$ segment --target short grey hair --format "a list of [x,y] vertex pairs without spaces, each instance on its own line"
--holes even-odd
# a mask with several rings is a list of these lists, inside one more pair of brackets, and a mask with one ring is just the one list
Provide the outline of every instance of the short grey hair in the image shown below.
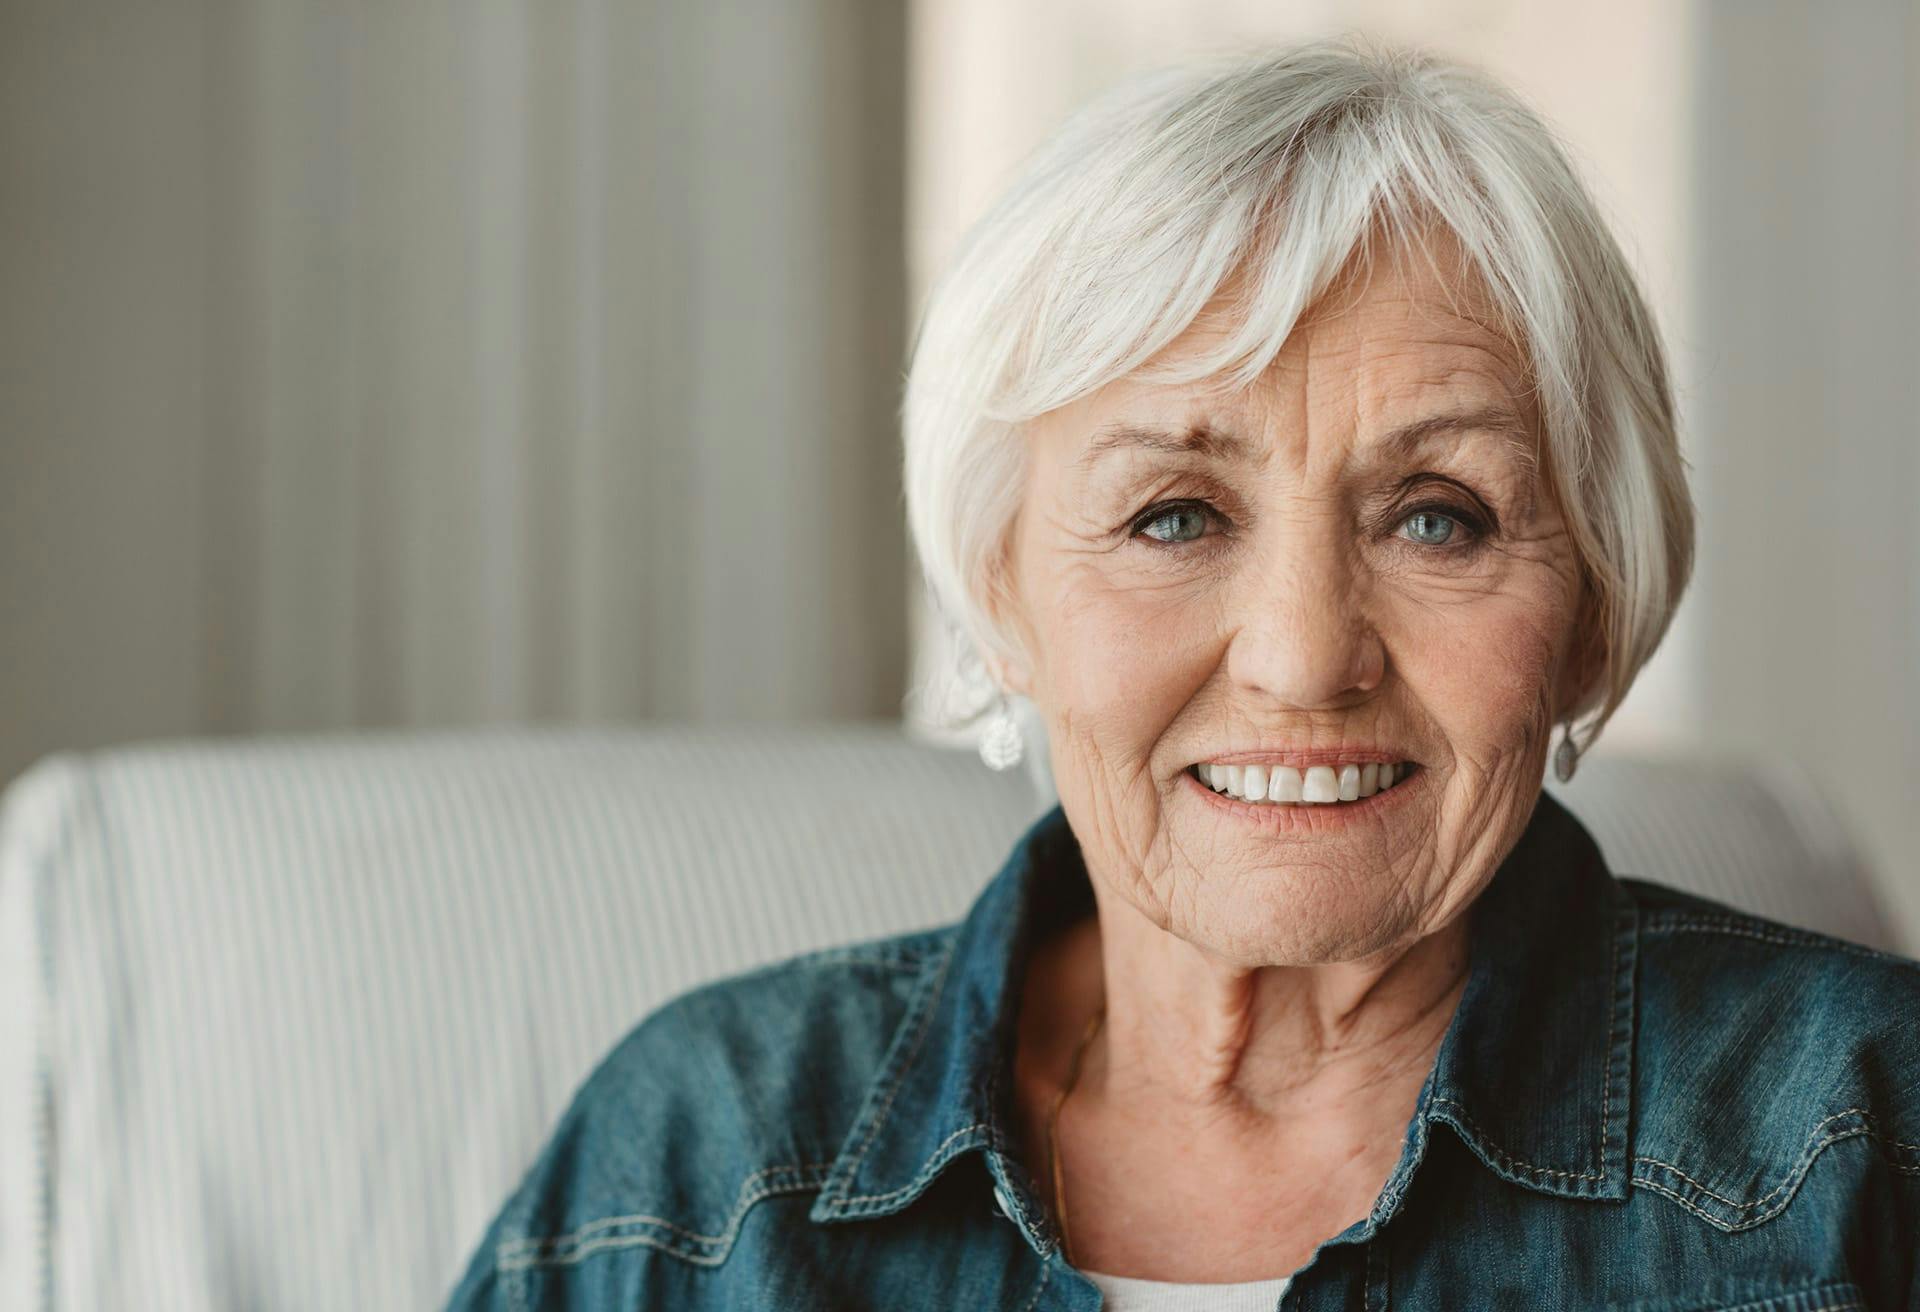
[[[1482,69],[1351,34],[1253,55],[1222,56],[1130,80],[1075,114],[1031,156],[1009,189],[973,228],[930,295],[913,348],[903,407],[904,484],[911,536],[937,613],[948,623],[961,679],[992,696],[981,655],[1005,659],[1019,650],[983,604],[1022,494],[1025,423],[1116,380],[1252,382],[1275,359],[1298,320],[1377,230],[1415,242],[1422,222],[1436,219],[1454,234],[1493,295],[1505,332],[1526,355],[1542,421],[1547,473],[1593,595],[1603,669],[1573,717],[1582,751],[1596,737],[1667,630],[1692,567],[1693,521],[1663,346],[1629,265],[1548,126],[1535,111]],[[1250,274],[1243,321],[1212,351],[1183,368],[1144,368],[1242,268]]]

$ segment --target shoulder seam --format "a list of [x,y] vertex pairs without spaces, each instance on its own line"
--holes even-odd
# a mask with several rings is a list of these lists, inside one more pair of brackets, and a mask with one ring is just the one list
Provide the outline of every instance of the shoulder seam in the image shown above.
[[952,929],[951,925],[888,938],[817,948],[777,958],[695,984],[667,999],[662,1008],[696,998],[712,990],[752,981],[760,981],[788,972],[844,965],[861,966],[912,973],[923,969],[938,957]]
[[829,947],[799,954],[782,963],[794,967],[808,967],[847,964],[912,971],[920,969],[939,952],[939,944],[918,940],[931,939],[930,935],[914,934],[897,940]]
[[1681,911],[1649,911],[1641,927],[1643,934],[1707,933],[1746,938],[1779,946],[1803,947],[1847,953],[1906,967],[1920,967],[1920,962],[1903,956],[1814,931],[1795,928],[1762,918],[1743,915],[1705,915]]

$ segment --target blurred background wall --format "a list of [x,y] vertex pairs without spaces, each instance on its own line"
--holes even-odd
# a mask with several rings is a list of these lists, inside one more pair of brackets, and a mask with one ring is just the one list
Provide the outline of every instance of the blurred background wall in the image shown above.
[[908,314],[903,258],[905,12],[886,6],[803,0],[753,4],[335,0],[36,0],[0,9],[0,671],[0,778],[48,750],[146,735],[535,718],[788,717],[897,715],[906,662],[906,563],[893,416]]
[[1790,754],[1813,767],[1894,889],[1910,942],[1920,942],[1920,812],[1905,795],[1920,759],[1920,33],[1917,0],[1622,0],[1606,7],[1499,0],[747,0],[358,3],[316,0],[182,0],[164,5],[4,0],[0,24],[0,782],[44,752],[160,735],[536,719],[897,716],[942,660],[915,588],[901,518],[895,409],[913,316],[945,256],[1030,147],[1068,110],[1122,75],[1194,52],[1365,29],[1475,60],[1509,81],[1555,124],[1614,222],[1667,334],[1702,521],[1700,566],[1674,632],[1599,749]]

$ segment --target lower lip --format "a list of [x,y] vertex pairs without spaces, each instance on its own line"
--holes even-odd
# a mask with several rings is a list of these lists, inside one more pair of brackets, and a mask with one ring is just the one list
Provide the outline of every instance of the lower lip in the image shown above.
[[1182,780],[1206,802],[1226,814],[1276,832],[1323,832],[1357,821],[1377,819],[1399,804],[1405,794],[1418,790],[1424,785],[1429,770],[1421,766],[1389,788],[1367,797],[1348,802],[1299,804],[1289,803],[1252,803],[1215,791],[1187,770],[1181,771]]

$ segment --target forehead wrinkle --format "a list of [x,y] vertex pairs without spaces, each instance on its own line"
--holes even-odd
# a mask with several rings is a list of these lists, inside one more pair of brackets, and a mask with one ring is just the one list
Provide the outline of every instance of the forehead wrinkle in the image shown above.
[[1534,463],[1532,431],[1522,417],[1506,406],[1495,404],[1441,409],[1417,419],[1400,424],[1366,442],[1357,453],[1362,457],[1383,462],[1408,456],[1450,438],[1455,439],[1479,434],[1491,436],[1525,468],[1531,470]]
[[1216,463],[1252,463],[1254,456],[1252,445],[1242,438],[1211,423],[1171,424],[1115,420],[1099,428],[1085,450],[1073,461],[1073,469],[1084,473],[1113,451],[1142,451],[1177,456],[1189,456]]
[[[1350,452],[1350,463],[1384,464],[1410,459],[1447,440],[1456,444],[1479,433],[1498,439],[1498,448],[1531,497],[1538,476],[1539,440],[1523,385],[1524,375],[1511,354],[1515,344],[1499,337],[1471,341],[1448,333],[1430,337],[1415,336],[1385,343],[1368,343],[1361,371],[1382,367],[1392,372],[1392,362],[1411,356],[1423,366],[1398,382],[1387,382],[1378,390],[1360,384],[1356,398],[1364,405],[1371,399],[1378,413],[1362,416],[1362,429],[1382,427],[1375,421],[1395,412],[1416,416],[1379,432],[1379,436]],[[1463,396],[1459,388],[1460,382],[1469,384]],[[1458,358],[1464,351],[1473,363]]]

